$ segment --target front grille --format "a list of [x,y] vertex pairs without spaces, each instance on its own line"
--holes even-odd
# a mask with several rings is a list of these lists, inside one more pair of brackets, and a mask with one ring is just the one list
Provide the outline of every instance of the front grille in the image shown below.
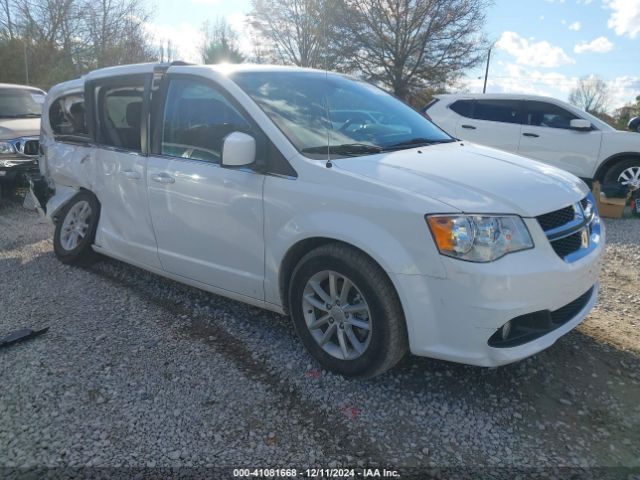
[[569,206],[562,209],[545,214],[537,217],[538,222],[544,231],[548,231],[562,226],[572,221],[575,217],[575,211],[573,206]]
[[37,156],[39,152],[38,153],[39,147],[39,141],[37,140],[26,140],[23,147],[23,152],[25,155],[32,156]]
[[582,245],[582,233],[581,231],[571,235],[551,242],[552,247],[557,254],[562,258],[564,258],[574,252],[580,249]]
[[585,198],[580,201],[582,202],[580,202],[583,209],[584,210],[586,210],[589,204],[588,198],[586,196]]
[[495,348],[515,347],[532,341],[560,327],[575,318],[578,313],[585,308],[593,295],[594,287],[591,287],[588,291],[573,301],[555,311],[543,310],[519,316],[510,320],[510,328],[507,336],[503,339],[503,327],[499,328],[488,340],[488,345]]
[[593,205],[589,208],[591,202],[587,196],[578,203],[537,217],[538,222],[548,238],[553,249],[559,257],[565,260],[571,255],[582,249],[586,249],[589,245],[583,244],[583,230],[591,237],[594,216],[587,218],[588,213],[593,211]]

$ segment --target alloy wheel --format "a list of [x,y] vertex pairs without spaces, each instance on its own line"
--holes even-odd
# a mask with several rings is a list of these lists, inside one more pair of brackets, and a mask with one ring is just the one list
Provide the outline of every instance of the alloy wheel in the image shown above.
[[631,186],[636,188],[640,188],[640,166],[633,166],[626,169],[621,172],[618,178],[618,182],[622,185],[626,185]]
[[75,250],[86,235],[89,228],[91,213],[91,207],[89,202],[82,200],[73,205],[65,217],[61,229],[60,240],[60,244],[64,250],[69,251]]
[[302,305],[307,327],[312,336],[321,348],[330,355],[341,360],[352,360],[361,356],[366,350],[370,343],[372,330],[371,316],[369,306],[361,292],[353,282],[345,276],[334,271],[327,270],[316,273],[308,280],[303,293]]

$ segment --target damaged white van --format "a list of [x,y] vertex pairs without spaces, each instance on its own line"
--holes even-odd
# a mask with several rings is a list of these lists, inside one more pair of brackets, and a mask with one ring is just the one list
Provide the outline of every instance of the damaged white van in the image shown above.
[[585,184],[573,175],[547,165],[452,138],[409,107],[374,86],[341,75],[298,68],[257,66],[206,66],[142,64],[97,70],[78,80],[56,85],[47,95],[42,124],[40,169],[47,183],[32,186],[47,216],[55,222],[54,252],[64,263],[83,264],[100,253],[187,284],[290,316],[305,347],[324,367],[348,376],[370,377],[391,368],[410,350],[413,354],[483,366],[496,366],[522,359],[548,347],[578,324],[594,306],[598,293],[598,278],[605,234],[594,200]]

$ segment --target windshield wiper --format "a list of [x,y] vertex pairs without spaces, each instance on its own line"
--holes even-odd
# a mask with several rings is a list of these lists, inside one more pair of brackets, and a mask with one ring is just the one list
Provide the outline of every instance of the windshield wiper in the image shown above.
[[409,140],[389,145],[384,147],[384,151],[398,150],[406,148],[410,148],[420,146],[426,146],[444,143],[448,143],[455,142],[455,139],[446,139],[438,140],[423,138],[414,138]]
[[312,153],[321,154],[325,153],[349,156],[365,154],[373,154],[382,152],[382,148],[376,145],[357,143],[351,144],[331,145],[329,146],[325,145],[313,147],[308,147],[301,150],[302,153]]

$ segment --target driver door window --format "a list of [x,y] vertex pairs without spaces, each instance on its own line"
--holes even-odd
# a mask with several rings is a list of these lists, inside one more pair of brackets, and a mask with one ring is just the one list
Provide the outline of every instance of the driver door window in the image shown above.
[[525,103],[526,109],[525,125],[541,127],[564,129],[570,129],[570,124],[571,120],[580,118],[578,116],[558,106],[546,102],[528,101]]
[[188,79],[172,80],[169,86],[164,114],[161,148],[161,155],[192,159],[215,163],[220,163],[223,141],[226,136],[234,131],[251,132],[249,124],[227,99],[213,87]]

